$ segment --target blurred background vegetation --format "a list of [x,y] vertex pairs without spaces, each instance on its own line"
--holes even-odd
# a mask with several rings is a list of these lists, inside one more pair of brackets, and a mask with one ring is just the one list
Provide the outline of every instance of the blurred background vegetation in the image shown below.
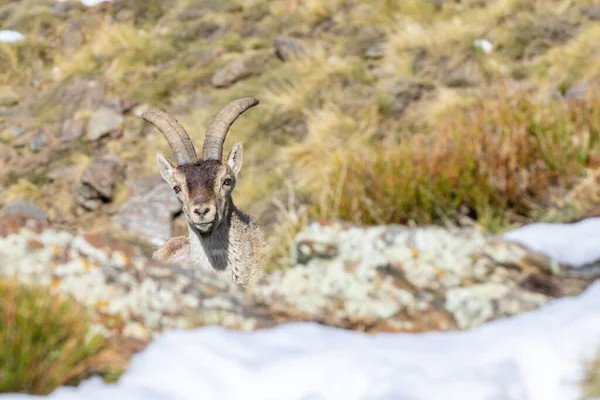
[[[165,139],[135,115],[135,106],[143,104],[165,108],[176,116],[199,145],[209,121],[226,102],[249,95],[262,100],[260,105],[243,116],[231,129],[225,147],[240,139],[246,147],[244,165],[234,199],[266,228],[272,249],[269,269],[283,268],[295,232],[311,218],[339,218],[365,224],[444,224],[476,227],[496,233],[533,221],[570,221],[599,214],[597,185],[600,165],[600,106],[596,92],[600,84],[600,3],[592,0],[229,0],[118,0],[89,8],[76,1],[0,0],[0,29],[18,30],[27,38],[17,43],[0,43],[0,204],[26,198],[48,211],[51,221],[66,227],[119,232],[109,218],[127,198],[125,181],[156,173],[154,158],[157,150],[170,154]],[[126,163],[126,180],[119,182],[110,203],[91,213],[81,209],[73,198],[73,186],[93,157],[111,155]],[[121,105],[123,118],[120,134],[97,138],[81,135],[67,142],[62,136],[73,121],[89,126],[95,97]],[[83,354],[97,354],[103,346],[94,342],[65,361],[68,379],[79,376]],[[45,379],[31,378],[23,389],[41,393],[65,379],[46,375]],[[24,378],[15,374],[3,379],[0,369],[0,389],[17,387]],[[84,335],[79,319],[61,327]],[[70,167],[72,176],[61,180],[51,172]],[[29,303],[36,293],[24,288],[18,299]],[[76,312],[61,303],[50,304],[69,313]],[[4,305],[0,319],[11,315]]]

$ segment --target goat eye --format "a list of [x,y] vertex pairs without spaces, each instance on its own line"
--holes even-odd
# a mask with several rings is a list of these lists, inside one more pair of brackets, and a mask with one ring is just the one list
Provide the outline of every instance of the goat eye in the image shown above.
[[233,181],[229,178],[226,178],[223,183],[223,185],[228,186],[230,186],[232,182]]
[[181,190],[182,189],[178,186],[176,186],[172,189],[176,192],[174,193],[179,193]]

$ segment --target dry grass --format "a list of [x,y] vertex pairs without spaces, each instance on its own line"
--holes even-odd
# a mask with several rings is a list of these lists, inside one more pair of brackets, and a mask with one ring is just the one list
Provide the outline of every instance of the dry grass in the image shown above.
[[528,96],[508,97],[502,95],[480,101],[476,106],[455,112],[453,117],[433,135],[414,135],[392,149],[369,147],[357,153],[343,153],[337,158],[320,204],[315,210],[315,214],[346,219],[359,223],[404,223],[409,221],[428,223],[457,218],[461,214],[476,220],[486,228],[493,229],[540,215],[549,204],[550,188],[568,188],[584,174],[587,167],[597,166],[600,155],[600,114],[597,101],[580,104],[549,103],[541,105]]
[[112,377],[124,368],[122,357],[101,337],[92,333],[85,310],[68,299],[52,294],[46,289],[35,288],[4,281],[0,283],[0,392],[21,392],[37,394],[48,394],[59,386],[77,383],[82,379],[95,373]]
[[583,384],[584,398],[588,399],[600,397],[600,357],[598,357],[589,365],[588,372],[587,376]]
[[273,196],[273,204],[277,210],[276,215],[276,222],[272,225],[273,229],[269,233],[269,257],[266,264],[266,268],[268,272],[292,265],[293,261],[290,258],[290,251],[295,239],[296,234],[308,223],[308,207],[297,198],[293,184],[289,181],[286,181],[286,193],[285,198],[278,196]]
[[[581,11],[594,0],[501,0],[448,2],[372,0],[357,2],[334,0],[299,0],[210,2],[175,1],[168,7],[158,0],[136,0],[94,9],[82,8],[59,18],[23,0],[8,22],[27,34],[28,42],[0,46],[0,62],[10,67],[0,73],[0,83],[25,83],[38,76],[68,84],[71,79],[83,76],[108,82],[107,97],[119,96],[171,110],[200,144],[204,129],[220,107],[237,97],[256,96],[262,104],[246,114],[231,129],[226,147],[240,139],[245,145],[244,167],[236,193],[236,204],[272,228],[273,249],[287,249],[290,237],[307,216],[338,216],[361,222],[433,222],[465,215],[494,230],[533,218],[569,218],[549,200],[592,172],[587,155],[596,153],[595,132],[584,133],[588,126],[597,129],[592,103],[584,111],[569,111],[561,104],[543,105],[531,100],[498,96],[481,101],[505,81],[514,86],[519,79],[543,98],[549,87],[565,89],[581,79],[593,80],[598,68],[598,27]],[[128,179],[135,179],[138,172],[155,173],[155,151],[170,152],[159,133],[128,115],[123,139],[109,140],[97,151],[117,154],[134,167]],[[214,71],[231,60],[253,56],[267,59],[265,67],[226,88],[214,89],[209,82]],[[390,111],[397,100],[391,89],[399,79],[429,85],[431,89],[399,115]],[[281,63],[273,54],[272,39],[280,35],[299,36],[308,49],[306,57]],[[67,21],[82,21],[82,45],[69,54],[48,50],[50,41],[60,50]],[[53,120],[62,106],[50,96],[32,109],[38,127]],[[5,186],[10,198],[39,197],[43,194],[24,181]],[[311,210],[296,216],[297,206],[288,207],[286,182],[290,182],[296,197]],[[383,46],[379,58],[369,59],[363,51],[374,42]],[[473,44],[476,39],[489,39],[494,48],[487,54]],[[191,105],[197,93],[208,96],[207,106]],[[222,26],[205,37],[206,24]],[[272,205],[272,197],[280,198],[279,207]],[[576,199],[574,209],[586,200]],[[485,163],[477,158],[486,153]]]

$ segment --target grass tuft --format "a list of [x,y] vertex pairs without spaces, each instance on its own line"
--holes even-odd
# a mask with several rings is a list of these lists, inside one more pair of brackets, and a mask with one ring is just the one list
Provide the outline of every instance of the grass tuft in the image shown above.
[[600,357],[598,357],[589,365],[588,373],[583,385],[584,398],[595,398],[600,397]]
[[483,99],[476,104],[457,112],[432,135],[423,134],[411,136],[392,149],[371,146],[357,152],[341,152],[335,159],[314,214],[346,219],[358,223],[432,223],[466,216],[493,230],[510,223],[539,215],[549,203],[549,187],[567,188],[585,173],[586,168],[597,164],[600,153],[600,114],[597,101],[576,104],[554,103],[540,104],[527,95],[499,96]]
[[76,384],[82,379],[97,373],[111,378],[124,367],[108,343],[99,335],[92,334],[85,309],[68,299],[50,293],[48,289],[37,288],[4,281],[0,283],[0,392],[22,392],[36,394],[48,394],[59,386]]

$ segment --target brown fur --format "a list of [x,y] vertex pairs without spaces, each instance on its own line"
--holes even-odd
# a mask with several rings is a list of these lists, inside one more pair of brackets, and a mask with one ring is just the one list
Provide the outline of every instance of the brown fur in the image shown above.
[[179,262],[185,262],[189,255],[189,242],[187,238],[182,236],[172,238],[166,242],[163,246],[153,253],[152,258],[162,261],[176,262],[176,260],[182,260]]

